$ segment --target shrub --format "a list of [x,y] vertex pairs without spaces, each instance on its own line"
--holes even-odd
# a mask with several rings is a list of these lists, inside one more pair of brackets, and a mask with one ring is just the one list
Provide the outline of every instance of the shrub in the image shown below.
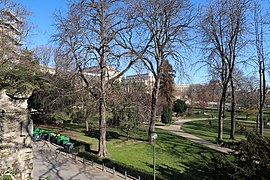
[[129,135],[130,131],[136,128],[138,124],[139,120],[138,113],[135,109],[128,109],[124,111],[121,111],[119,114],[119,121],[120,119],[119,125],[120,129],[126,134],[127,140],[129,139]]
[[74,142],[74,149],[78,149],[80,151],[89,151],[90,153],[91,149],[91,144],[81,141],[75,140],[77,139],[72,138],[71,141]]
[[178,99],[174,102],[173,107],[173,111],[176,112],[176,117],[180,114],[185,112],[187,110],[187,106],[185,102],[186,101],[183,101],[179,99]]
[[172,112],[171,108],[167,106],[163,106],[163,111],[161,117],[161,122],[165,124],[171,123],[172,121]]
[[208,166],[213,173],[214,177],[223,177],[219,179],[269,179],[270,175],[270,139],[257,134],[253,132],[245,132],[247,140],[243,140],[236,144],[234,144],[234,151],[231,156],[213,156],[212,161]]
[[[144,180],[149,179],[153,179],[153,174],[149,172],[142,169],[137,168],[133,166],[125,164],[124,163],[113,160],[106,158],[101,158],[95,154],[87,152],[80,152],[78,155],[78,156],[86,159],[97,163],[100,164],[104,164],[104,166],[105,166],[112,169],[114,167],[116,171],[121,173],[124,174],[125,172],[126,171],[128,175],[137,178],[140,176],[140,178]],[[156,179],[164,180],[167,179],[160,175],[156,175]]]

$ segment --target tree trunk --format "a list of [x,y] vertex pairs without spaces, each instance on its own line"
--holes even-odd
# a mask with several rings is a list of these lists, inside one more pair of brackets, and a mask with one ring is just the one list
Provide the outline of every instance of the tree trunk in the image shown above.
[[230,135],[230,139],[235,139],[235,90],[234,85],[233,78],[231,78],[231,91],[232,95],[231,110],[231,126]]
[[89,125],[87,120],[86,118],[85,124],[86,132],[90,131],[89,130]]
[[219,107],[218,122],[218,139],[216,140],[221,141],[222,141],[223,137],[223,122],[225,115],[225,110],[226,94],[226,87],[223,87],[222,94],[222,98],[221,96]]
[[106,85],[105,87],[106,81],[106,50],[104,45],[103,44],[102,49],[100,61],[100,72],[101,70],[100,77],[100,88],[99,113],[99,152],[99,156],[104,157],[106,157],[107,152],[106,147],[106,112],[105,101]]
[[84,106],[84,112],[85,124],[86,132],[90,131],[89,130],[89,127],[87,119],[87,110],[85,104]]
[[224,101],[222,97],[220,100],[219,110],[218,119],[218,141],[221,141],[223,137],[222,138],[223,132],[223,117],[224,111],[223,113],[224,109],[223,107],[224,105],[223,101]]
[[257,120],[259,124],[259,132],[263,137],[264,133],[264,125],[263,112],[265,104],[266,93],[266,89],[265,68],[265,64],[264,45],[264,19],[261,10],[256,1],[254,3],[254,22],[255,34],[255,38],[257,54],[257,60],[259,68],[259,78],[260,82],[259,91],[259,109],[258,116]]
[[260,62],[259,69],[260,67],[259,71],[260,77],[260,95],[259,112],[259,130],[261,131],[259,131],[262,136],[264,135],[264,124],[263,113],[265,102],[266,87],[265,72],[264,58],[262,56],[262,60]]
[[258,132],[259,128],[259,114],[257,114],[256,119],[256,132]]
[[263,108],[260,107],[259,112],[259,131],[260,135],[262,135],[263,137],[264,133],[264,129],[263,131],[264,127],[263,114]]
[[99,152],[99,156],[104,157],[106,157],[106,152],[107,154],[106,147],[106,120],[105,115],[106,117],[106,112],[104,100],[102,97],[100,100],[100,108],[99,113],[100,117],[99,122]]
[[101,72],[100,93],[99,110],[99,148],[99,156],[104,157],[106,156],[106,115],[105,98],[105,85],[106,81],[105,77],[106,75],[105,58],[105,53],[104,56],[100,59],[102,59],[100,65],[101,63]]
[[102,0],[100,1],[101,11],[101,20],[100,24],[101,40],[100,63],[99,61],[100,69],[100,94],[99,99],[100,97],[99,104],[99,131],[99,153],[98,153],[100,157],[106,157],[107,152],[106,145],[106,112],[105,101],[106,85],[105,87],[106,81],[106,49],[107,45],[105,31],[105,8],[104,1]]
[[148,137],[148,142],[151,142],[151,144],[154,140],[151,135],[151,134],[155,132],[155,126],[156,116],[157,106],[158,96],[160,85],[160,78],[158,77],[155,82],[154,87],[152,93],[152,98],[151,115],[149,124]]

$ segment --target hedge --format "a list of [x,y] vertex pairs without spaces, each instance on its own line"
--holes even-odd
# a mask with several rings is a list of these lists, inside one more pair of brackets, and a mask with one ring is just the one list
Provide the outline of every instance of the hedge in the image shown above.
[[[149,172],[135,167],[130,165],[124,164],[124,163],[113,160],[106,158],[101,158],[95,154],[84,151],[78,153],[78,156],[94,162],[100,164],[104,164],[104,166],[105,166],[112,169],[114,167],[116,171],[121,173],[124,174],[126,170],[127,174],[133,177],[138,178],[140,175],[141,180],[146,180],[153,179],[153,174]],[[158,174],[156,174],[156,179],[163,180],[168,179]]]

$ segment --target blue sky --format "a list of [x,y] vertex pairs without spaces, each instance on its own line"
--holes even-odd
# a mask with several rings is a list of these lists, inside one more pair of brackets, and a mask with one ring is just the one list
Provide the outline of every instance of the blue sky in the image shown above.
[[53,27],[54,21],[53,14],[57,11],[59,10],[64,11],[66,10],[66,0],[17,0],[22,4],[23,4],[25,8],[29,10],[32,14],[29,18],[29,23],[33,23],[34,29],[30,32],[27,43],[30,48],[47,43],[50,37],[50,36],[53,32]]
[[[27,45],[29,49],[36,47],[36,46],[46,44],[49,40],[52,33],[53,35],[54,27],[53,28],[54,21],[53,14],[58,10],[62,11],[66,11],[67,7],[66,3],[69,2],[66,0],[16,0],[25,6],[25,8],[29,10],[32,14],[29,18],[29,22],[33,24],[34,27],[30,33],[27,39]],[[190,66],[192,64],[187,64],[186,70],[190,76],[190,80],[185,77],[176,77],[176,83],[206,83],[209,79],[205,69],[195,72],[198,67]],[[189,58],[193,60],[197,58],[193,52]],[[205,0],[201,1],[196,0],[192,0],[193,3],[200,3],[205,2]]]
[[[66,11],[67,7],[67,0],[16,0],[19,2],[24,5],[25,8],[29,10],[32,14],[29,18],[29,22],[34,24],[34,28],[29,37],[29,43],[28,41],[30,47],[34,47],[38,45],[45,44],[47,43],[50,37],[50,36],[53,32],[53,26],[54,22],[53,15],[56,11],[60,10],[61,12]],[[191,2],[196,4],[200,3],[204,3],[207,1],[205,0],[191,0]]]

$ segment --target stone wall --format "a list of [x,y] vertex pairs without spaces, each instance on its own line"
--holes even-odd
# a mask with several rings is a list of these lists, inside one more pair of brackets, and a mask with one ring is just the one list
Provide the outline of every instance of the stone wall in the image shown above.
[[4,92],[0,92],[0,160],[0,173],[2,174],[10,170],[15,174],[15,178],[19,180],[33,179],[32,178],[33,165],[32,160],[33,156],[32,151],[32,144],[31,135],[33,126],[32,122],[29,118],[27,109],[26,108],[26,100],[16,100],[12,99]]

